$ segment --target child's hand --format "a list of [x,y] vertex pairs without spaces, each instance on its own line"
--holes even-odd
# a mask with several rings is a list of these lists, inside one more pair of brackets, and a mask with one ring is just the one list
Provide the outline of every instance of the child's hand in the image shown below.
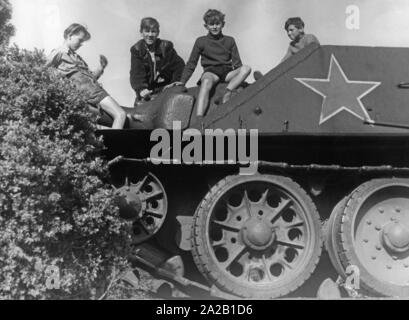
[[108,60],[104,55],[100,55],[100,63],[102,68],[105,69],[108,64]]
[[147,89],[143,89],[140,93],[141,98],[145,100],[149,100],[151,96],[152,92],[152,91]]
[[180,86],[184,85],[180,82],[176,82],[172,83],[164,87],[164,89],[167,89],[172,88],[176,86]]

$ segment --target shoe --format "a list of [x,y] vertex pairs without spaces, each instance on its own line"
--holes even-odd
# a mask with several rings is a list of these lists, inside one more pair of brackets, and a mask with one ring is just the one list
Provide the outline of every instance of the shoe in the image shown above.
[[232,92],[231,90],[227,90],[223,97],[222,102],[222,104],[224,104],[228,102],[230,100],[232,96]]
[[108,130],[112,128],[107,126],[97,124],[97,126],[96,124],[97,130]]
[[146,115],[138,114],[134,114],[131,116],[134,121],[137,121],[142,122],[146,121]]
[[260,71],[255,71],[253,74],[253,76],[255,80],[256,81],[257,81],[264,76],[263,75]]

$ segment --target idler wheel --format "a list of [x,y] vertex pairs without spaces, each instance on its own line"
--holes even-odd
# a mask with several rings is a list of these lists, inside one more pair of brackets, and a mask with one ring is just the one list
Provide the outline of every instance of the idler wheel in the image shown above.
[[167,197],[164,188],[158,178],[151,173],[147,173],[137,176],[128,174],[123,177],[121,182],[114,184],[116,198],[116,202],[119,208],[120,216],[129,222],[132,233],[134,244],[138,244],[150,238],[157,233],[163,224],[167,213]]
[[138,193],[139,192],[135,192],[134,188],[129,187],[125,186],[116,191],[116,201],[119,208],[119,212],[122,219],[130,220],[137,219],[140,215],[142,211],[142,201]]
[[358,267],[360,275],[360,287],[366,292],[379,296],[402,297],[409,297],[409,179],[376,179],[365,183],[358,187],[350,196],[343,213],[336,217],[337,222],[333,231],[337,236],[339,249],[337,254],[345,270],[350,264]]
[[241,297],[261,299],[283,296],[295,290],[309,278],[318,263],[322,245],[320,222],[317,210],[311,199],[299,185],[287,177],[268,175],[240,176],[227,176],[213,187],[200,204],[195,213],[192,232],[192,251],[195,263],[202,274],[221,290]]

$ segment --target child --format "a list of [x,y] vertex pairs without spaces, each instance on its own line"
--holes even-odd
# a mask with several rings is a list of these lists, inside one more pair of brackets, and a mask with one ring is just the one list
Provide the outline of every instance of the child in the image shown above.
[[315,43],[320,44],[318,40],[314,35],[310,34],[305,34],[304,29],[305,25],[302,19],[298,17],[293,17],[295,18],[290,18],[286,21],[285,25],[285,29],[287,32],[288,37],[292,40],[289,45],[288,51],[285,56],[282,60],[283,61],[287,59],[301,50],[310,44]]
[[192,75],[196,67],[199,57],[201,57],[201,62],[204,72],[201,78],[201,84],[197,102],[197,115],[200,119],[204,115],[208,106],[209,94],[210,90],[219,82],[229,82],[225,93],[221,102],[226,103],[231,98],[232,92],[235,89],[247,78],[251,71],[250,67],[242,65],[238,50],[235,41],[233,37],[223,35],[222,30],[225,24],[225,15],[217,10],[209,9],[204,16],[205,27],[208,31],[207,35],[198,38],[195,43],[189,60],[184,70],[179,84],[185,85]]
[[136,103],[142,99],[149,100],[152,94],[159,92],[167,86],[180,80],[185,64],[182,58],[176,52],[173,46],[172,42],[164,40],[158,38],[160,30],[159,24],[157,20],[150,17],[142,19],[140,26],[140,32],[143,40],[138,41],[131,49],[131,61],[130,82],[132,87],[136,93]]
[[78,88],[85,91],[88,102],[93,105],[100,105],[102,109],[112,116],[114,121],[112,127],[114,129],[122,129],[126,119],[126,113],[119,105],[101,86],[97,81],[102,74],[108,63],[106,57],[100,55],[100,66],[95,72],[91,72],[86,62],[75,52],[81,47],[83,43],[91,38],[90,34],[84,26],[76,23],[69,26],[64,32],[64,43],[60,48],[53,50],[47,60],[47,66],[56,68],[60,73],[74,81]]

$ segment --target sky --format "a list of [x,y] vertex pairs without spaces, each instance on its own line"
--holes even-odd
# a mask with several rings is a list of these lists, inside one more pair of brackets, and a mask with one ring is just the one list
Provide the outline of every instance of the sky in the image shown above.
[[[409,1],[405,0],[217,0],[10,0],[13,7],[13,15],[12,22],[16,28],[16,34],[12,41],[22,48],[31,49],[35,48],[44,49],[46,54],[63,43],[63,32],[67,26],[74,22],[85,24],[93,37],[77,52],[87,61],[91,68],[97,67],[100,54],[104,54],[110,62],[100,81],[104,87],[121,105],[132,106],[135,95],[129,83],[130,57],[130,47],[140,39],[139,26],[141,18],[149,16],[154,17],[159,21],[161,27],[160,38],[172,41],[178,53],[186,62],[196,38],[206,34],[202,18],[207,9],[217,9],[226,14],[226,23],[223,33],[235,37],[243,63],[251,66],[253,70],[267,72],[276,66],[285,54],[289,41],[283,27],[287,17],[301,16],[306,24],[306,32],[317,36],[322,45],[384,46],[403,47],[409,46]],[[202,72],[200,64],[187,86],[193,86]],[[254,81],[251,75],[248,82]]]

